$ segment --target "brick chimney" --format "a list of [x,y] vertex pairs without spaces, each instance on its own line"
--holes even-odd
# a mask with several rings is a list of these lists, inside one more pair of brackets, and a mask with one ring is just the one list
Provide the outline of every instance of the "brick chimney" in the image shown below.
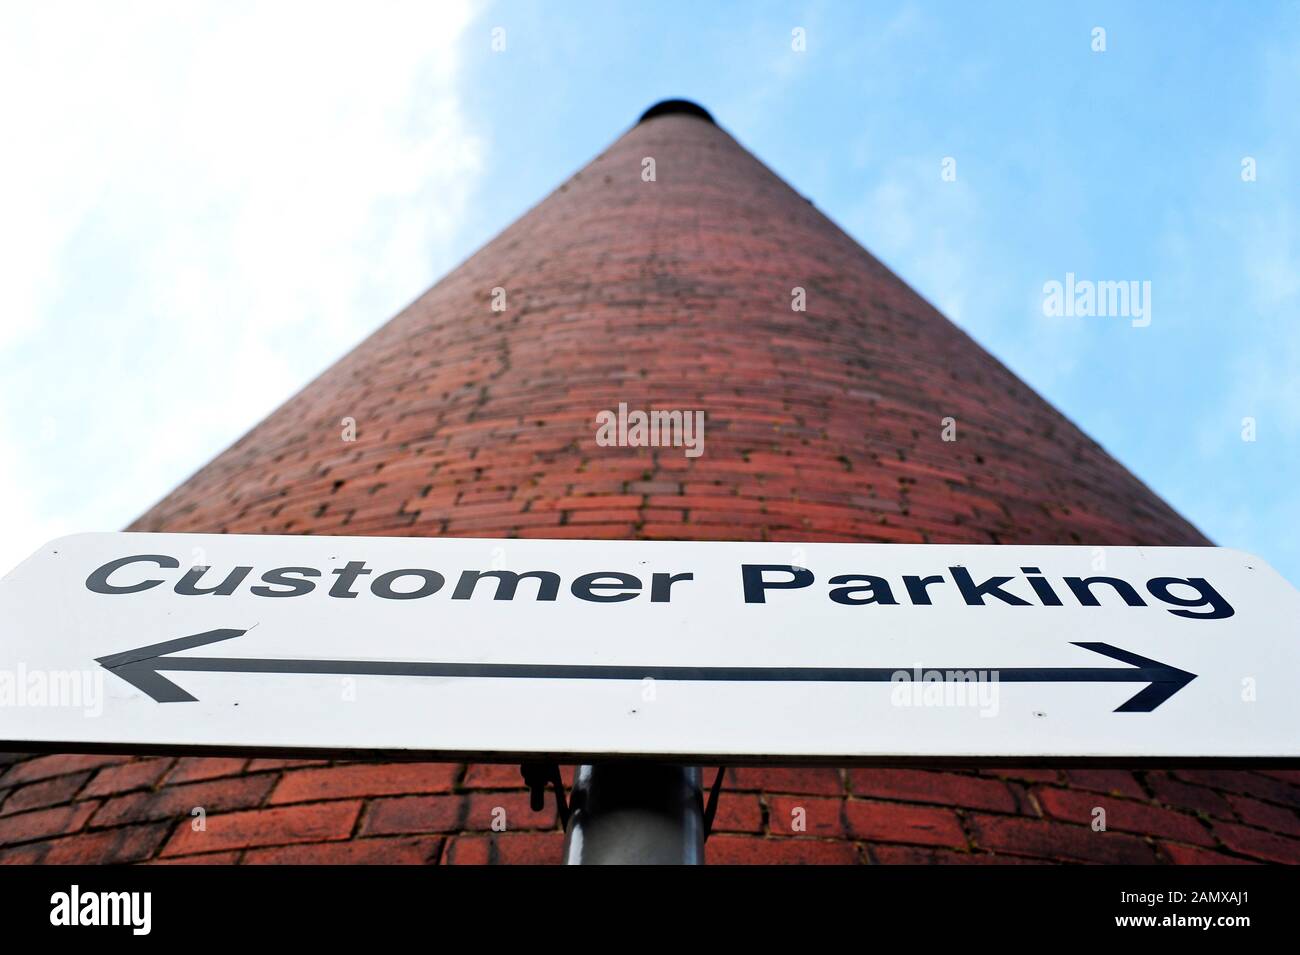
[[[634,539],[1192,545],[1208,543],[1195,528],[690,103],[672,100],[652,108],[607,150],[132,525],[133,530],[289,534]],[[0,760],[0,862],[73,861],[520,863],[557,861],[563,838],[552,810],[532,814],[516,766],[335,763],[259,759],[9,755]],[[731,769],[707,852],[711,862],[848,863],[1050,861],[1190,863],[1253,860],[1300,862],[1300,772],[1217,771],[750,769]],[[678,448],[602,447],[595,441],[595,415],[623,402],[630,407],[705,411],[705,453],[693,458]],[[1093,807],[1107,808],[1108,832],[1091,831]],[[492,831],[494,807],[505,807],[509,830]],[[792,811],[805,809],[807,831],[791,832]],[[205,832],[190,825],[195,806],[206,812]]]

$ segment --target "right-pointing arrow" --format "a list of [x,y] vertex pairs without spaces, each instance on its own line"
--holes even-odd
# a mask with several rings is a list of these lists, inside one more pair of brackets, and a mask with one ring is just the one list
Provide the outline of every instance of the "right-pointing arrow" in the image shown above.
[[[96,659],[98,663],[161,703],[193,701],[197,699],[158,671],[278,673],[496,678],[709,681],[732,682],[892,682],[912,671],[898,668],[794,667],[638,666],[519,664],[194,657],[171,656],[177,652],[242,636],[246,629],[217,629]],[[925,669],[938,671],[994,673],[999,682],[1135,682],[1149,684],[1119,707],[1115,712],[1150,712],[1195,678],[1193,674],[1104,643],[1078,643],[1074,644],[1130,665],[1119,668],[1086,667],[1044,668],[934,667]]]
[[1129,664],[1138,669],[1126,671],[1112,671],[1120,673],[1141,674],[1140,681],[1149,680],[1149,685],[1116,709],[1115,712],[1150,712],[1196,678],[1194,674],[1100,642],[1076,642],[1075,645],[1110,657]]

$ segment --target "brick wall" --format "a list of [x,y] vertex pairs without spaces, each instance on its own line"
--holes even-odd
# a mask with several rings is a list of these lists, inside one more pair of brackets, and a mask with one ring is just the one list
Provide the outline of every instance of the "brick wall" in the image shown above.
[[[669,114],[641,124],[140,519],[131,529],[291,534],[998,543],[1203,544],[1204,536],[717,127],[697,117]],[[529,863],[556,861],[563,840],[552,811],[531,814],[515,767],[52,755],[0,755],[0,861]],[[1300,772],[789,770],[730,770],[708,854],[713,862],[1300,862]],[[601,448],[594,441],[594,416],[622,401],[632,408],[700,409],[707,413],[705,453],[690,459],[679,449]],[[491,831],[493,808],[505,807],[510,831]],[[1096,805],[1107,808],[1108,832],[1089,828]],[[807,312],[791,311],[791,289],[806,289]],[[940,440],[944,417],[956,419],[958,441]],[[356,441],[342,441],[344,418],[356,419]],[[206,811],[207,831],[194,832],[190,812]],[[645,157],[655,158],[656,182],[641,179]],[[506,310],[492,311],[492,289],[505,289]],[[790,831],[795,809],[807,816],[806,832]]]

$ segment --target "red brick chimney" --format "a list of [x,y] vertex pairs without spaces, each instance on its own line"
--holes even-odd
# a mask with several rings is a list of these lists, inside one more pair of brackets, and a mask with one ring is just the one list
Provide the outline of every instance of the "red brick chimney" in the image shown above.
[[[600,156],[132,525],[133,530],[286,534],[1080,544],[1206,544],[1196,529],[730,137],[699,107],[677,101],[656,107]],[[563,837],[552,811],[532,814],[516,766],[329,763],[262,759],[6,755],[0,783],[0,862],[554,862]],[[743,769],[730,770],[707,853],[711,862],[972,862],[1045,860],[1140,862],[1300,861],[1300,772],[987,770]],[[623,402],[632,408],[702,409],[708,417],[704,454],[692,458],[675,449],[598,447],[594,416]],[[1109,832],[1091,831],[1093,807],[1106,807]],[[793,807],[806,808],[807,832],[790,832]],[[492,832],[493,807],[505,807],[510,830]],[[206,811],[206,832],[190,826],[194,807]],[[957,440],[942,439],[949,417]]]

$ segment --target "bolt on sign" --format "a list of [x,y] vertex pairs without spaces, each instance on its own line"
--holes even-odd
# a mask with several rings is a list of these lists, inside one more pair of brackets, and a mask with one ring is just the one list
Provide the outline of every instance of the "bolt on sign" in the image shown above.
[[683,761],[880,763],[954,761],[1292,760],[1300,756],[1300,594],[1259,558],[1224,548],[558,541],[106,533],[56,539],[0,581],[0,749],[382,755],[488,759],[654,757]]

